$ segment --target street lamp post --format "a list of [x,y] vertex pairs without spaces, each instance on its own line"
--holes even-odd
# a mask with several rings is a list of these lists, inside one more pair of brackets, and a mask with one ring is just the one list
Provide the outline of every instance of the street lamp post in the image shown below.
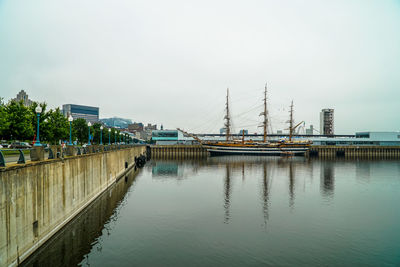
[[119,143],[121,143],[121,134],[119,132]]
[[109,140],[108,145],[112,144],[110,142],[110,136],[111,128],[108,129],[109,135]]
[[68,119],[70,126],[70,132],[69,145],[72,145],[72,124],[73,118],[70,114],[68,118]]
[[101,124],[100,128],[101,132],[100,141],[100,145],[104,144],[102,142],[102,133],[103,127]]
[[42,109],[39,104],[35,109],[35,110],[37,114],[37,139],[34,145],[35,146],[41,146],[40,142],[39,133],[40,122],[39,124],[40,117],[40,113],[42,112]]
[[117,138],[116,140],[117,136],[116,138],[117,135],[117,131],[115,129],[114,134],[115,139],[114,142],[115,140],[114,144],[116,144],[117,140],[116,142]]
[[90,130],[91,124],[89,121],[87,125],[88,125],[88,145],[91,145],[90,140],[91,139],[90,136]]

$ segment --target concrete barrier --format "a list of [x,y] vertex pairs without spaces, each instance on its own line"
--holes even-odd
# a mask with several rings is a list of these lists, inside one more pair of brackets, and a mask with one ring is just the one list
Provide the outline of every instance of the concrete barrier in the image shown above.
[[203,146],[199,145],[155,145],[151,147],[151,154],[152,158],[157,159],[173,159],[188,158],[194,159],[199,158],[203,158],[208,156],[208,152]]
[[[10,165],[5,168],[0,168],[0,266],[16,266],[25,259],[45,242],[117,180],[128,172],[134,165],[134,158],[146,152],[146,146],[135,146],[118,150],[40,161],[27,163],[23,165],[17,164]],[[128,162],[128,168],[125,168],[125,162]]]

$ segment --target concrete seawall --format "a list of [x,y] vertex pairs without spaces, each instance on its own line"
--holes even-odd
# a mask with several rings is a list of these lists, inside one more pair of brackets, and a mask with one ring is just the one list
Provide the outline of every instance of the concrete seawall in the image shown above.
[[351,158],[369,158],[373,159],[377,158],[382,159],[388,158],[389,159],[396,159],[400,158],[400,146],[311,146],[309,152],[309,156],[313,157],[326,158],[334,158],[338,157]]
[[[400,146],[311,146],[309,151],[307,152],[306,156],[314,157],[327,158],[343,157],[348,158],[400,158]],[[208,153],[206,149],[200,145],[152,145],[151,150],[152,158],[157,159],[176,159],[191,158],[193,159],[207,157]]]
[[13,165],[0,169],[0,266],[14,266],[25,259],[79,213],[105,190],[135,165],[135,157],[146,152],[146,146],[136,146],[117,150],[69,157],[62,159],[47,160],[20,165]]
[[[134,184],[136,176],[140,170],[131,170],[124,178],[119,180],[106,190],[81,213],[76,217],[42,246],[30,257],[23,262],[20,266],[77,266],[85,259],[84,255],[89,253],[93,248],[92,244],[102,235],[102,231],[110,228],[110,219],[117,214],[117,210],[129,189]],[[83,267],[86,264],[82,263]]]
[[164,158],[169,159],[179,159],[183,158],[187,159],[192,158],[192,159],[199,158],[203,158],[208,156],[208,153],[206,149],[200,145],[153,145],[155,146],[151,146],[151,154],[152,158],[156,159],[160,159]]

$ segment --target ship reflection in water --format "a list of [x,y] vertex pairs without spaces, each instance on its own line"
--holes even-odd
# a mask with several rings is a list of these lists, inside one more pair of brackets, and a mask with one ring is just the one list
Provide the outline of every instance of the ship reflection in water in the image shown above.
[[400,215],[396,208],[400,198],[400,167],[397,161],[377,161],[313,160],[302,157],[256,157],[229,156],[209,158],[202,160],[150,161],[135,178],[133,174],[117,183],[114,188],[100,198],[86,211],[28,260],[24,265],[33,266],[71,266],[82,265],[105,266],[249,266],[259,265],[282,266],[365,265],[371,266],[388,265],[399,265]]

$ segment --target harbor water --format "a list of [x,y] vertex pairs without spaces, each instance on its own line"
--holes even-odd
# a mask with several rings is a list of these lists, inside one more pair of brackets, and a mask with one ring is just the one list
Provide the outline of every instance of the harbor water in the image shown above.
[[133,171],[100,197],[93,204],[22,264],[26,266],[277,266],[400,266],[400,212],[398,206],[400,202],[400,162],[395,160],[324,160],[320,159],[267,157],[233,157],[208,158],[189,161],[183,160],[151,160],[142,170]]

